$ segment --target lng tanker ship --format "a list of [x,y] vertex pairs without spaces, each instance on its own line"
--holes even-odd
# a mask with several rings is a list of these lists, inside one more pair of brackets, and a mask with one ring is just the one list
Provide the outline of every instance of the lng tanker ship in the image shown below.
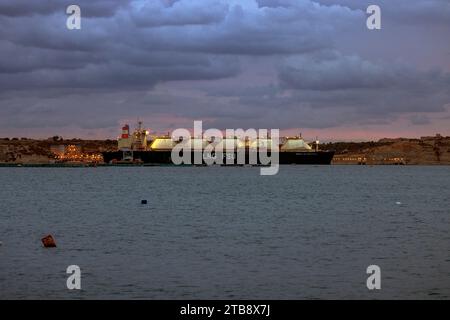
[[[184,140],[182,139],[173,139],[170,135],[150,137],[148,131],[142,128],[142,122],[139,122],[135,131],[131,135],[129,125],[125,125],[122,129],[121,137],[118,138],[118,151],[103,152],[104,162],[109,164],[120,163],[168,164],[173,164],[172,157],[172,149]],[[237,159],[242,159],[238,154],[239,151],[244,151],[245,157],[245,164],[259,164],[264,163],[260,158],[258,151],[263,145],[270,150],[272,139],[259,139],[252,141],[235,138],[225,138],[219,143],[224,146],[234,145],[234,151],[225,150],[221,153],[213,152],[203,152],[204,148],[212,142],[207,138],[190,138],[192,145],[201,146],[199,150],[194,148],[190,151],[190,163],[194,163],[195,153],[201,153],[201,158],[205,164],[205,158],[216,159],[223,156],[223,165],[237,165],[243,163]],[[280,138],[279,153],[279,164],[322,164],[327,165],[331,163],[334,155],[334,151],[319,150],[319,142],[316,141],[311,145],[305,142],[301,136],[287,137]],[[269,150],[266,155],[270,158],[271,154]],[[256,159],[256,163],[252,162]],[[216,150],[221,149],[216,147]]]

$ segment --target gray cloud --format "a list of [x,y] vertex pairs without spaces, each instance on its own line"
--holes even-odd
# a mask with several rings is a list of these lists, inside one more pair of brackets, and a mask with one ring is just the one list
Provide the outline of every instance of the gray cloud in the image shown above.
[[[16,8],[18,16],[7,16],[0,19],[1,52],[0,67],[0,91],[36,88],[89,88],[93,87],[112,88],[136,86],[151,89],[156,83],[174,80],[219,79],[235,75],[238,69],[235,58],[224,56],[249,55],[267,55],[309,52],[329,46],[331,31],[334,27],[341,27],[360,16],[347,9],[339,10],[316,6],[309,1],[301,0],[290,11],[283,8],[261,8],[250,2],[245,5],[228,3],[224,1],[214,1],[207,7],[203,1],[183,1],[169,3],[156,1],[134,2],[125,8],[114,7],[114,18],[100,19],[87,18],[82,21],[82,29],[78,31],[65,29],[65,14],[58,13],[44,16],[20,14],[26,3],[10,4],[10,8]],[[56,3],[48,2],[48,13],[55,8]],[[110,2],[100,1],[97,6],[107,6]],[[33,10],[34,2],[29,9]]]
[[67,0],[14,0],[12,1],[4,1],[0,2],[0,16],[7,16],[14,17],[38,15],[48,15],[56,13],[65,12],[65,10],[69,5],[76,4],[82,8],[83,15],[87,17],[110,17],[114,15],[119,8],[127,5],[132,0],[97,0],[93,1],[89,0],[79,0],[75,1]]
[[388,114],[399,112],[411,112],[415,111],[422,112],[445,111],[445,106],[450,100],[450,74],[438,70],[422,71],[401,64],[383,63],[373,63],[354,55],[350,56],[335,53],[326,59],[319,59],[315,56],[307,57],[303,56],[298,59],[292,59],[280,68],[280,80],[283,88],[293,90],[299,99],[302,99],[312,106],[321,107],[355,107],[358,111],[365,110],[364,114],[370,113],[375,114],[379,113]]
[[416,115],[418,114],[411,116],[410,119],[411,123],[415,125],[423,125],[430,124],[431,122],[429,118],[425,115]]
[[[202,118],[219,127],[300,127],[323,128],[356,123],[383,124],[395,121],[403,114],[419,113],[409,118],[411,122],[425,124],[426,112],[445,112],[445,105],[450,104],[450,78],[445,64],[450,65],[448,53],[434,69],[416,65],[416,61],[430,63],[447,40],[446,33],[437,32],[434,27],[450,26],[449,2],[444,0],[395,1],[379,0],[387,26],[380,33],[369,33],[365,26],[365,8],[374,1],[358,0],[259,0],[249,1],[227,0],[187,0],[145,1],[81,0],[76,2],[82,7],[82,30],[66,30],[65,8],[70,1],[36,1],[12,0],[0,2],[0,126],[11,128],[36,128],[76,126],[83,129],[114,128],[122,119],[141,117],[163,119],[156,126],[160,129],[175,126],[184,121]],[[414,50],[419,42],[409,32],[418,30],[429,46]]]
[[228,14],[229,7],[225,3],[217,2],[213,2],[208,6],[197,1],[186,2],[188,1],[176,1],[168,5],[163,2],[153,1],[151,2],[147,2],[140,6],[136,9],[131,11],[131,18],[138,27],[180,26],[193,25],[203,25],[216,24],[222,22]]
[[447,0],[428,0],[424,1],[398,0],[394,1],[390,0],[317,0],[317,2],[327,5],[339,5],[348,7],[352,9],[364,11],[364,13],[369,5],[379,5],[382,11],[382,16],[392,24],[393,23],[401,24],[402,23],[415,24],[415,25],[423,23],[432,24],[439,24],[448,25],[450,18],[450,2]]

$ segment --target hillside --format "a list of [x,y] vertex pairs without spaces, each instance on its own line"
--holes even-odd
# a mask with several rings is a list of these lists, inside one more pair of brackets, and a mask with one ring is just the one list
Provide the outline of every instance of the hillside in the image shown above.
[[423,137],[419,139],[409,139],[405,138],[391,139],[383,139],[377,142],[348,143],[342,142],[323,145],[323,148],[337,150],[332,163],[339,164],[397,164],[420,165],[450,165],[450,137],[444,137],[437,135],[432,137]]

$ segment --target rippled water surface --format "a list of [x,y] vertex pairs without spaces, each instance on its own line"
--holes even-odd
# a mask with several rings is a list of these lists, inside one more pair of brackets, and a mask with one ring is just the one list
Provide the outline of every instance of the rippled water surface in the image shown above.
[[[256,299],[365,298],[450,299],[450,167],[288,166],[282,166],[277,176],[259,176],[259,168],[189,167],[67,168],[0,168],[0,299],[20,298],[171,299],[249,298]],[[370,292],[366,286],[366,267],[373,264],[380,265],[382,274],[382,290]],[[80,266],[82,273],[82,291],[69,291],[66,287],[66,267],[74,264]],[[43,249],[40,238],[51,233],[56,239],[58,247],[54,249]],[[141,199],[148,199],[148,205],[141,205]]]

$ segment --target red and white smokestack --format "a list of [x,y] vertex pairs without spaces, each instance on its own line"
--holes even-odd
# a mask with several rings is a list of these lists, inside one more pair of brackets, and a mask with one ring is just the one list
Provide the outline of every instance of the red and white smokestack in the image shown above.
[[123,139],[127,139],[129,136],[129,126],[127,123],[124,127],[123,125],[122,132],[122,137]]

